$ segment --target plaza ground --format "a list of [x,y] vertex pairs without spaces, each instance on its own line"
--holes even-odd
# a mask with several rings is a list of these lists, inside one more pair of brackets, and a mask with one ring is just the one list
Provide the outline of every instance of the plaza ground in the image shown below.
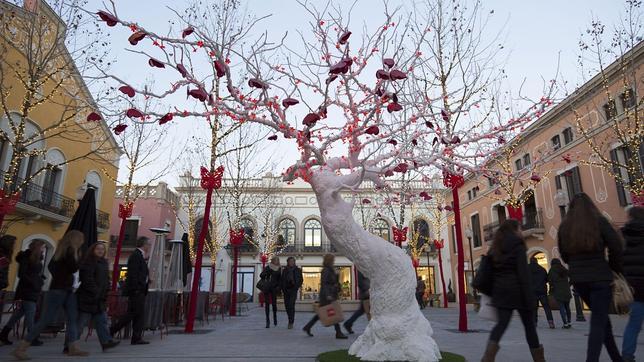
[[[62,334],[55,337],[43,336],[44,346],[30,348],[29,353],[34,360],[113,361],[181,361],[204,360],[233,362],[238,361],[313,361],[320,352],[348,348],[365,326],[366,318],[359,319],[354,326],[356,333],[347,340],[335,340],[333,327],[325,328],[318,324],[312,330],[314,337],[307,337],[301,329],[313,313],[297,313],[295,327],[292,331],[286,328],[286,316],[284,312],[278,313],[278,327],[266,329],[263,308],[254,306],[243,316],[215,320],[212,315],[208,323],[196,323],[197,335],[183,335],[179,327],[170,327],[170,334],[161,339],[158,333],[147,332],[145,337],[152,344],[132,347],[128,341],[106,353],[102,353],[95,335],[81,343],[82,348],[92,353],[88,358],[71,358],[61,354],[63,339]],[[424,314],[431,322],[434,332],[434,337],[441,349],[463,355],[469,361],[479,361],[493,323],[479,319],[473,311],[469,313],[470,328],[480,332],[463,334],[456,332],[458,312],[455,304],[448,309],[430,308],[423,310]],[[537,332],[545,348],[547,361],[583,361],[589,322],[574,322],[571,330],[561,329],[557,313],[555,320],[559,328],[552,330],[547,327],[542,311]],[[522,326],[516,315],[501,343],[497,361],[531,361]],[[617,343],[621,346],[623,331],[627,317],[612,316],[614,331],[617,337]],[[3,345],[0,349],[0,360],[11,360],[8,354],[12,347]],[[637,357],[644,360],[644,333],[639,340]],[[610,361],[604,351],[601,361]]]

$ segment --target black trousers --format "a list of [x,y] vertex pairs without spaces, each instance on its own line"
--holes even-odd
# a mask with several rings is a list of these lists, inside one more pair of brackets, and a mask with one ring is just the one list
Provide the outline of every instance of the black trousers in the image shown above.
[[276,321],[277,309],[277,294],[274,290],[269,292],[264,292],[264,298],[265,312],[267,324],[269,321],[270,309],[269,300],[271,305],[272,303],[273,311],[274,321]]
[[297,295],[297,289],[293,290],[284,289],[284,298],[285,308],[288,318],[288,322],[292,324],[293,322],[294,324],[295,306]]
[[586,361],[591,362],[599,361],[603,344],[605,346],[612,361],[621,361],[621,355],[616,343],[613,335],[611,322],[608,314],[612,298],[612,287],[609,281],[602,282],[575,283],[574,287],[577,292],[585,303],[589,306],[591,311],[590,324],[590,329],[588,337],[587,352]]
[[112,325],[111,332],[115,333],[132,322],[132,341],[136,341],[141,340],[144,326],[145,306],[145,294],[141,292],[128,296],[128,309],[127,314],[122,317],[117,323]]
[[[306,329],[310,329],[319,319],[319,317],[316,313],[316,315],[314,315],[312,319],[306,324],[304,328]],[[334,323],[334,328],[337,334],[342,333],[341,330],[340,326],[337,322],[335,325]]]
[[[525,334],[528,344],[531,349],[539,348],[540,346],[535,324],[532,310],[517,310],[519,314],[524,327]],[[513,309],[502,309],[497,309],[498,320],[490,335],[489,341],[498,343],[509,325],[513,313]]]
[[345,326],[352,327],[354,323],[358,318],[364,314],[365,314],[364,304],[364,300],[361,300],[360,306],[351,316],[346,322],[345,320]]

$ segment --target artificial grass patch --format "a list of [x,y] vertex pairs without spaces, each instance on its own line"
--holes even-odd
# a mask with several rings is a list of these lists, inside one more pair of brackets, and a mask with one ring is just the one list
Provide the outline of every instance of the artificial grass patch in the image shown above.
[[[362,360],[354,356],[349,355],[346,349],[325,352],[318,355],[316,361],[321,362],[358,362],[362,361]],[[441,351],[442,359],[439,361],[444,362],[464,362],[466,361],[464,357],[460,355],[454,354],[449,352],[445,352]]]

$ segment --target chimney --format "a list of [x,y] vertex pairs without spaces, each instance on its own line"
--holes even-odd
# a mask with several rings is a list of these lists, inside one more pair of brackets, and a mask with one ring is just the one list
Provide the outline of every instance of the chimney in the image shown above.
[[23,8],[28,11],[33,13],[37,13],[38,12],[38,8],[40,1],[41,0],[24,0],[23,4]]

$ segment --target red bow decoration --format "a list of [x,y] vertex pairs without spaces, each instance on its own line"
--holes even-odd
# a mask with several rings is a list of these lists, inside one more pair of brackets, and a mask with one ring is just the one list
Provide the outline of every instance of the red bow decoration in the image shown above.
[[463,186],[464,182],[464,179],[462,175],[454,174],[451,173],[445,170],[443,172],[443,182],[445,187],[453,188],[457,188]]
[[242,243],[244,239],[244,230],[245,229],[241,228],[238,230],[230,229],[229,233],[230,235],[230,244],[234,246],[240,246]]
[[408,227],[403,227],[405,228],[400,229],[395,226],[392,226],[394,241],[400,243],[404,242],[408,239],[407,238]]
[[206,168],[202,166],[200,170],[201,170],[201,180],[200,184],[203,189],[220,189],[224,170],[224,165],[220,165],[215,171],[211,172]]
[[126,219],[132,216],[134,204],[131,202],[126,203],[128,204],[119,204],[119,210],[118,214],[119,218],[124,219]]
[[414,268],[418,268],[420,265],[420,260],[416,258],[412,258],[412,264]]
[[0,214],[5,215],[9,214],[14,211],[20,196],[20,192],[16,192],[12,194],[5,194],[4,190],[0,190]]
[[638,195],[636,193],[632,192],[631,193],[631,197],[633,205],[634,206],[644,206],[644,192],[643,192]]
[[443,248],[444,246],[444,239],[439,240],[435,239],[433,242],[434,247],[439,250]]
[[262,253],[260,256],[260,259],[263,264],[265,264],[268,260],[268,255]]

